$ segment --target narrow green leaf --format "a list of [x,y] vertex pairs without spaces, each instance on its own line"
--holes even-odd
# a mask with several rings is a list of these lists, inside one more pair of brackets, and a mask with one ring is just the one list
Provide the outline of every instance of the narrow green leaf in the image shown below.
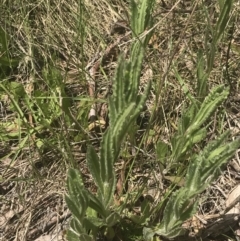
[[135,100],[138,93],[139,83],[141,72],[142,63],[144,55],[144,49],[140,42],[139,41],[135,43],[132,49],[131,58],[131,64],[130,79],[132,80],[131,85],[130,87],[129,85],[129,92],[131,93],[128,97],[128,102],[134,101]]
[[151,1],[152,0],[147,0],[149,1],[142,1],[142,3],[139,9],[139,16],[137,24],[138,22],[138,30],[137,34],[141,34],[146,28],[145,29],[146,25],[146,21],[148,16],[147,15],[147,8],[148,6]]
[[[207,160],[209,161],[209,164],[206,166],[209,166],[208,170],[206,167],[201,177],[202,182],[208,180],[208,184],[209,183],[215,178],[216,174],[218,174],[219,170],[220,167],[224,164],[235,154],[237,148],[238,149],[240,146],[240,139],[236,140],[218,148],[214,155],[211,155],[211,153],[208,155],[212,158],[211,160],[208,156]],[[218,155],[215,154],[218,153]]]
[[112,129],[110,133],[110,129],[106,132],[104,133],[102,143],[101,141],[100,158],[100,172],[101,180],[104,184],[104,182],[108,182],[112,177],[114,161],[115,161],[115,153],[120,147],[116,150],[113,145],[113,138]]
[[[136,105],[135,103],[130,103],[128,107],[121,113],[118,115],[117,119],[112,128],[112,134],[114,138],[113,141],[114,141],[113,145],[114,149],[118,149],[121,147],[118,147],[119,143],[121,143],[124,137],[126,136],[128,128],[133,119],[133,118],[136,114],[135,115]],[[115,159],[118,154],[117,152],[116,155],[114,158]]]
[[221,10],[220,8],[220,16],[218,20],[216,30],[217,28],[216,35],[214,37],[214,42],[217,43],[217,42],[225,30],[227,23],[229,19],[229,15],[233,5],[233,1],[231,0],[225,0],[225,3],[223,7],[222,5],[222,8],[220,4]]
[[107,214],[107,210],[106,212],[105,208],[103,204],[96,196],[89,192],[88,194],[89,198],[89,207],[93,209],[102,216],[106,218]]
[[103,191],[103,180],[101,178],[101,166],[99,158],[96,152],[92,146],[90,145],[87,150],[87,161],[88,167],[96,184],[101,191],[102,193]]
[[112,179],[111,177],[108,181],[103,183],[104,189],[104,198],[106,209],[109,208],[110,205],[112,205],[112,201],[114,196],[114,193],[116,189],[116,180],[115,173],[113,170],[112,175]]
[[[118,113],[120,112],[124,109],[125,105],[125,98],[126,92],[124,92],[124,87],[126,83],[124,82],[129,82],[129,80],[124,78],[123,77],[125,73],[126,70],[125,67],[127,65],[126,61],[124,61],[122,54],[119,58],[117,68],[116,68],[114,80],[113,85],[113,98],[112,102],[114,105],[113,109],[114,108],[117,114]],[[115,116],[112,116],[111,121],[115,121]],[[111,107],[112,109],[112,106]]]
[[110,121],[109,125],[112,126],[114,125],[112,124],[116,121],[116,117],[118,112],[116,110],[114,102],[115,102],[114,97],[112,96],[110,97],[109,98],[108,104],[109,114],[109,123]]
[[8,52],[8,49],[9,37],[7,33],[2,27],[1,25],[0,28],[0,41],[1,53]]
[[211,93],[206,97],[201,106],[193,121],[193,123],[186,132],[187,138],[191,137],[192,133],[199,129],[204,122],[208,119],[219,106],[219,105],[223,103],[223,102],[227,97],[229,93],[229,89],[227,88],[223,85],[218,85],[220,86],[215,87]]
[[[193,160],[191,164],[189,165],[186,177],[186,188],[188,188],[190,194],[198,194],[198,190],[200,193],[202,190],[202,189],[200,190],[201,187],[203,187],[204,182],[201,182],[201,173],[202,175],[201,168],[202,163],[199,159],[195,158],[197,159]],[[200,156],[199,158],[201,158]],[[204,187],[205,189],[205,186]]]
[[83,216],[77,205],[75,203],[68,195],[65,195],[65,200],[68,207],[72,214],[81,222],[83,217]]
[[138,33],[138,7],[137,3],[133,0],[130,1],[131,13],[131,28],[134,35],[137,35]]
[[17,59],[12,59],[8,56],[3,56],[5,55],[1,56],[0,57],[0,67],[11,67],[9,68],[17,67],[18,63],[19,65],[19,60]]
[[197,98],[202,101],[207,95],[208,90],[207,85],[207,79],[208,77],[206,73],[205,74],[206,69],[204,68],[205,66],[204,58],[203,56],[203,52],[201,51],[198,52],[197,61]]
[[225,142],[230,134],[230,131],[229,130],[224,132],[214,140],[208,143],[207,145],[200,154],[200,156],[204,156],[206,159],[206,160],[203,167],[209,168],[208,167],[209,163],[208,165],[207,161],[208,163],[207,159],[209,155],[209,153],[213,152],[213,151]]
[[[86,212],[88,205],[88,198],[87,193],[82,182],[81,176],[78,170],[72,169],[70,169],[68,173],[67,185],[68,193],[69,191],[69,196],[66,196],[66,202],[68,202],[68,204],[72,206],[72,208],[77,216],[78,220],[82,220],[86,213]],[[75,210],[78,209],[78,211]]]

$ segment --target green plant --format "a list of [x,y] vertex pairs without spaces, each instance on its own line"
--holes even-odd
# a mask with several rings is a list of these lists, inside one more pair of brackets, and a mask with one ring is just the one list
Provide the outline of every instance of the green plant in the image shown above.
[[[10,110],[18,114],[15,121],[4,122],[3,127],[4,131],[1,133],[0,138],[7,141],[8,139],[15,138],[19,135],[20,131],[23,135],[29,132],[34,133],[41,132],[41,130],[45,130],[53,127],[53,124],[64,112],[67,117],[69,122],[69,114],[68,110],[70,102],[70,98],[68,98],[64,91],[64,84],[62,83],[62,79],[58,71],[52,67],[49,71],[45,70],[43,74],[45,79],[49,82],[48,88],[44,90],[33,90],[31,94],[27,93],[25,89],[23,84],[18,82],[12,81],[11,82],[5,79],[0,83],[0,92],[2,97],[6,96],[10,99],[11,103],[9,107]],[[28,113],[32,116],[32,123],[29,123],[28,116],[25,114],[27,109]],[[11,128],[11,124],[15,123],[15,128],[13,125]]]
[[9,50],[10,38],[7,33],[5,29],[2,28],[2,25],[0,28],[0,68],[1,72],[0,77],[5,77],[10,70],[15,67],[19,64],[19,59],[15,58],[12,57]]
[[151,13],[154,5],[154,1],[141,0],[138,4],[131,0],[131,7],[132,11],[131,20],[131,25],[133,36],[137,39],[132,43],[130,59],[126,60],[122,57],[120,57],[113,84],[113,95],[109,99],[109,112],[110,126],[103,136],[99,157],[93,147],[89,147],[87,153],[87,162],[89,169],[98,188],[97,194],[93,195],[84,188],[80,174],[77,170],[69,169],[67,184],[69,195],[66,195],[66,202],[73,215],[70,227],[67,233],[68,240],[95,240],[97,232],[104,227],[106,236],[110,239],[114,237],[114,231],[112,227],[120,220],[120,214],[113,206],[113,196],[116,185],[116,178],[114,170],[114,164],[118,157],[122,143],[127,133],[128,129],[136,120],[147,98],[150,87],[150,81],[145,92],[142,96],[138,96],[141,68],[145,49],[151,35],[151,32],[139,40],[140,36],[147,28],[152,27],[152,20]]
[[[220,10],[220,14],[216,25],[212,26],[208,15],[208,11],[206,8],[205,11],[206,19],[208,20],[207,24],[205,40],[205,51],[200,50],[198,51],[197,62],[197,98],[202,101],[206,96],[208,92],[208,87],[207,85],[209,76],[213,68],[214,64],[215,57],[217,50],[217,48],[219,41],[223,35],[226,27],[229,21],[232,8],[233,4],[232,0],[228,1],[220,0],[218,2]],[[206,61],[204,58],[204,53],[206,57]],[[211,40],[209,43],[209,38]]]
[[[198,196],[197,195],[207,188],[219,175],[220,167],[232,157],[240,145],[239,139],[232,142],[227,141],[229,135],[229,131],[224,132],[215,140],[208,143],[200,153],[193,153],[194,144],[200,143],[207,137],[207,127],[206,123],[219,107],[227,98],[229,94],[229,88],[223,85],[216,86],[207,96],[207,81],[213,67],[214,58],[216,54],[216,46],[226,27],[232,6],[232,1],[219,1],[221,13],[215,28],[212,32],[213,41],[206,53],[206,57],[207,61],[205,63],[202,51],[199,51],[197,59],[197,80],[196,97],[192,96],[181,76],[175,71],[176,76],[182,87],[185,94],[190,102],[190,106],[183,108],[181,120],[178,125],[178,130],[171,140],[171,153],[170,158],[166,158],[169,154],[169,149],[168,145],[160,141],[157,145],[157,152],[158,158],[166,164],[165,175],[172,170],[178,171],[180,165],[187,168],[186,175],[184,171],[180,171],[181,176],[186,176],[184,186],[171,195],[166,205],[161,223],[152,228],[144,228],[144,236],[146,240],[150,240],[156,234],[169,238],[173,238],[184,233],[181,225],[196,212]],[[172,178],[178,180],[178,175]],[[188,164],[184,163],[188,160]]]
[[[226,131],[215,140],[208,143],[204,149],[198,154],[194,154],[189,163],[184,186],[170,196],[164,211],[162,222],[153,228],[144,228],[144,236],[146,240],[150,240],[156,234],[164,236],[168,238],[173,238],[185,232],[182,228],[182,223],[193,215],[196,211],[198,200],[197,195],[206,189],[219,175],[220,168],[233,155],[240,145],[240,141],[236,140],[232,142],[226,142],[230,131]],[[205,138],[206,134],[206,127],[203,125],[220,105],[227,97],[229,90],[222,85],[216,87],[205,99],[197,113],[189,117],[189,113],[187,112],[183,114],[182,120],[179,125],[179,132],[172,141],[172,156],[171,161],[175,160],[175,164],[179,165],[189,151],[190,151],[194,144],[199,142]],[[158,148],[164,151],[164,144],[159,143]],[[172,162],[169,166],[173,167]]]
[[[145,240],[154,240],[156,234],[168,238],[173,238],[184,233],[182,226],[183,222],[192,216],[197,207],[197,195],[207,188],[212,181],[219,175],[220,168],[233,154],[240,145],[239,140],[227,143],[228,131],[223,133],[215,140],[209,143],[200,153],[189,156],[194,145],[204,140],[206,136],[206,130],[205,123],[228,96],[229,90],[222,85],[215,87],[208,96],[204,86],[207,80],[203,70],[202,53],[198,57],[199,62],[198,73],[199,82],[197,95],[203,97],[200,102],[188,93],[189,99],[191,103],[189,108],[184,112],[178,126],[178,131],[171,140],[171,158],[167,157],[169,149],[165,143],[159,142],[157,146],[157,152],[159,159],[167,159],[167,164],[166,172],[188,159],[189,161],[186,176],[185,185],[173,193],[169,192],[168,199],[161,222],[157,224],[151,222],[151,216],[153,212],[157,212],[159,207],[151,207],[146,199],[141,206],[141,215],[127,214],[122,211],[126,208],[126,202],[120,207],[114,204],[113,198],[116,185],[116,177],[114,169],[114,165],[119,155],[121,146],[129,128],[133,125],[143,106],[149,93],[150,83],[142,96],[138,96],[139,82],[144,51],[151,35],[151,31],[142,38],[141,34],[148,28],[153,26],[151,14],[155,1],[142,0],[137,3],[131,0],[131,25],[133,36],[137,41],[132,42],[130,60],[125,60],[122,56],[119,60],[113,84],[113,94],[109,99],[109,110],[110,126],[103,136],[99,157],[93,147],[89,146],[87,153],[87,163],[98,191],[94,195],[85,188],[79,171],[71,168],[68,173],[67,184],[68,193],[65,197],[66,202],[73,215],[67,235],[68,240],[95,240],[99,234],[104,235],[108,240],[112,240],[116,234],[114,228],[124,222],[126,216],[141,229]],[[219,33],[215,39],[216,44],[220,36]],[[178,80],[183,84],[181,77],[177,76]],[[213,58],[214,52],[209,58]]]

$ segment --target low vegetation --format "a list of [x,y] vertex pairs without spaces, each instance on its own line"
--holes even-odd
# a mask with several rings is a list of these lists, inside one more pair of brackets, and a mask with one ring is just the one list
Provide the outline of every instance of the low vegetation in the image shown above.
[[1,52],[0,59],[1,127],[0,197],[2,217],[0,217],[0,234],[3,240],[62,240],[233,240],[238,234],[237,212],[232,211],[238,202],[238,195],[232,200],[229,194],[237,185],[240,168],[238,150],[240,146],[239,133],[239,12],[239,3],[232,1],[162,1],[153,0],[123,1],[94,1],[74,0],[55,3],[23,0],[12,4],[4,2],[0,11],[0,42]]

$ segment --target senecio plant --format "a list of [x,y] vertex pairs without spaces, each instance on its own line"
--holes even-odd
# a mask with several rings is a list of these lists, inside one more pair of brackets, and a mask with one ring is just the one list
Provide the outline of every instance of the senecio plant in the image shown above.
[[[103,136],[99,156],[91,145],[87,149],[87,164],[97,188],[97,193],[93,194],[85,188],[79,171],[71,168],[68,173],[67,184],[68,193],[65,198],[68,207],[73,215],[67,235],[67,239],[71,241],[96,241],[100,234],[108,240],[113,240],[115,236],[115,227],[125,218],[122,209],[116,206],[113,199],[116,186],[116,174],[114,170],[114,164],[117,160],[120,152],[121,145],[130,127],[133,125],[147,99],[151,84],[150,81],[143,95],[138,95],[141,69],[145,49],[151,36],[151,31],[147,31],[153,27],[152,11],[155,2],[151,0],[140,0],[136,3],[131,0],[131,28],[134,41],[131,46],[130,58],[127,60],[120,56],[113,84],[113,93],[109,100],[109,114],[110,124]],[[145,221],[141,222],[142,228],[142,239],[147,240],[156,240],[156,236],[162,236],[168,238],[173,238],[184,233],[181,224],[193,215],[197,207],[197,197],[219,174],[219,169],[234,153],[236,149],[240,146],[239,141],[226,142],[229,132],[227,131],[211,142],[200,153],[193,156],[190,161],[186,175],[185,186],[170,194],[160,223],[151,223],[150,217],[145,217]],[[228,89],[222,85],[216,87],[211,93],[207,95],[201,103],[192,100],[190,108],[184,112],[176,134],[172,139],[172,153],[169,162],[176,163],[183,159],[192,146],[206,137],[206,129],[202,126],[228,96]],[[198,79],[199,85],[205,86],[206,76]],[[222,19],[218,26],[226,25],[226,20]],[[227,0],[222,8],[231,6]],[[230,9],[224,13],[227,17]],[[160,149],[163,143],[159,143]],[[152,212],[147,212],[150,216]]]

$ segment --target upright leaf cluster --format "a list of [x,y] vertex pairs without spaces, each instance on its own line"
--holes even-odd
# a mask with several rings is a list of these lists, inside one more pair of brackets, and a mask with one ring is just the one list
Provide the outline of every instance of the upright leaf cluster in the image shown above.
[[[197,204],[197,195],[204,191],[219,174],[220,167],[229,160],[240,146],[240,139],[230,142],[226,142],[229,135],[229,131],[226,131],[215,140],[210,142],[200,153],[193,156],[190,161],[186,176],[185,186],[180,189],[171,195],[165,209],[162,222],[154,228],[144,228],[145,240],[152,240],[153,235],[157,234],[169,238],[173,238],[183,233],[182,225],[184,221],[191,217],[196,212]],[[176,140],[177,145],[173,147],[178,151],[172,153],[174,159],[182,154],[180,151],[186,152],[190,146],[190,138],[194,138],[196,134],[205,128],[203,125],[206,120],[210,117],[219,106],[226,98],[229,91],[223,86],[217,86],[205,99],[194,119],[190,124],[186,131],[187,135],[183,136]]]
[[[128,129],[135,121],[146,101],[150,88],[150,81],[143,95],[138,95],[142,63],[144,55],[144,51],[151,35],[151,31],[143,37],[139,37],[147,28],[151,28],[153,23],[151,14],[154,4],[154,0],[142,0],[137,3],[131,0],[131,25],[132,35],[134,40],[131,46],[130,56],[128,60],[121,56],[119,59],[113,82],[113,93],[109,100],[109,118],[110,120],[109,127],[103,136],[100,148],[100,155],[98,155],[94,148],[90,146],[87,151],[87,163],[95,183],[98,189],[96,196],[88,192],[81,183],[79,171],[71,169],[68,174],[68,189],[69,193],[66,197],[67,204],[74,216],[68,234],[68,240],[78,240],[81,236],[81,240],[91,240],[96,236],[96,231],[102,227],[107,227],[106,236],[110,238],[113,234],[112,226],[119,220],[119,214],[115,212],[112,207],[114,193],[116,186],[116,177],[114,169],[114,165],[119,155],[121,145],[127,133]],[[95,212],[87,212],[88,207]],[[100,215],[100,219],[95,215],[91,215],[94,213]]]
[[[99,155],[93,147],[89,146],[87,153],[87,163],[97,188],[96,196],[85,188],[78,170],[70,169],[68,173],[66,202],[73,216],[67,235],[68,240],[96,240],[99,232],[111,241],[115,235],[114,226],[120,221],[122,213],[114,206],[113,199],[116,183],[116,175],[114,169],[114,165],[119,155],[121,147],[128,130],[132,126],[146,101],[150,88],[151,83],[149,83],[143,95],[138,95],[142,63],[146,46],[151,36],[151,31],[147,31],[153,26],[152,12],[154,4],[154,0],[140,0],[136,2],[131,0],[131,27],[133,40],[129,60],[120,55],[113,82],[113,93],[109,100],[109,116],[110,122],[109,127],[103,136]],[[240,140],[230,142],[226,141],[230,132],[226,131],[215,140],[211,142],[199,153],[192,156],[187,169],[185,185],[170,195],[165,208],[161,222],[157,224],[150,224],[150,216],[153,212],[147,200],[141,204],[141,216],[130,215],[130,220],[143,228],[143,239],[148,240],[153,240],[156,234],[168,238],[173,238],[183,233],[182,224],[196,212],[198,196],[219,174],[220,167],[231,157],[240,145]],[[169,169],[173,163],[179,164],[188,155],[194,144],[203,140],[206,136],[206,122],[229,95],[229,90],[222,85],[216,87],[207,96],[205,82],[210,72],[204,73],[203,55],[199,53],[198,77],[203,79],[198,81],[199,85],[198,95],[204,97],[198,102],[188,93],[191,104],[189,108],[182,113],[182,119],[179,124],[178,131],[171,141],[172,148]],[[214,38],[216,44],[223,32],[222,28],[226,25],[231,5],[226,0],[222,10],[224,17],[220,17],[217,26],[217,32]],[[159,143],[158,157],[165,158],[169,147],[165,144]],[[178,80],[183,83],[181,77],[177,76]],[[214,58],[214,51],[209,59]],[[212,68],[210,63],[208,68]]]

